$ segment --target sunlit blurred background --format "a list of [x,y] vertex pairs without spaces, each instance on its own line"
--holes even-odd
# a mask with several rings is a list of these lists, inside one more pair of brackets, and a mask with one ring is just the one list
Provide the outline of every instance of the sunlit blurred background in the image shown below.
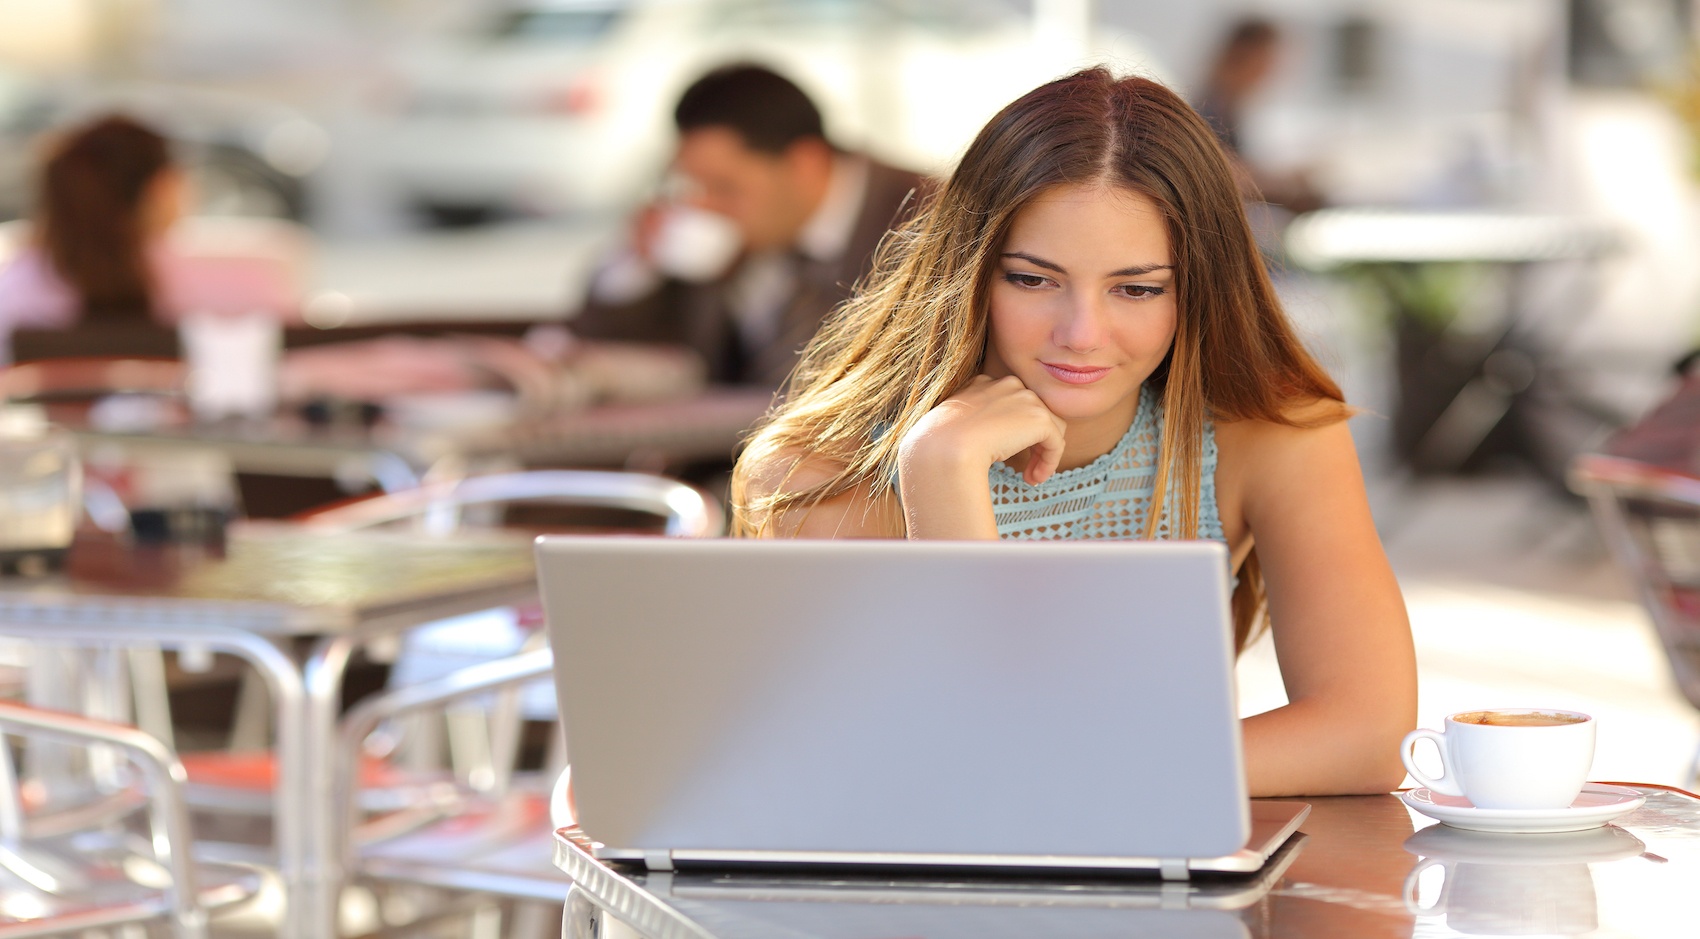
[[[1685,782],[1697,730],[1625,577],[1613,567],[1583,503],[1565,484],[1570,462],[1669,394],[1700,327],[1700,216],[1695,199],[1700,101],[1694,6],[1687,0],[1206,0],[58,0],[0,0],[0,220],[26,219],[43,135],[83,116],[120,108],[170,135],[191,171],[197,214],[270,217],[298,225],[310,248],[302,315],[320,328],[436,320],[569,321],[597,258],[621,237],[628,212],[658,195],[674,143],[670,109],[684,86],[714,65],[755,60],[791,76],[821,104],[834,142],[925,173],[942,174],[990,113],[1035,83],[1092,60],[1154,74],[1203,104],[1228,31],[1252,15],[1276,28],[1267,64],[1236,107],[1240,155],[1271,201],[1252,212],[1291,314],[1364,412],[1354,422],[1383,534],[1404,581],[1424,662],[1423,721],[1466,706],[1581,706],[1604,717],[1597,777]],[[1270,652],[1260,648],[1244,665],[1247,710],[1279,700]],[[0,262],[22,242],[22,224],[0,225]]]

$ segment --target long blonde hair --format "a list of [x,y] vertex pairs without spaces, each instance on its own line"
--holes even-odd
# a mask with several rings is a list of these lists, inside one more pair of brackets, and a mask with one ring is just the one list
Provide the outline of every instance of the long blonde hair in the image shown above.
[[[1002,247],[1016,214],[1038,194],[1063,185],[1105,184],[1139,193],[1160,207],[1173,253],[1178,323],[1170,354],[1148,380],[1161,394],[1165,418],[1145,538],[1155,537],[1160,525],[1178,537],[1197,537],[1204,422],[1255,419],[1293,425],[1295,408],[1320,401],[1343,401],[1339,389],[1300,344],[1280,307],[1248,225],[1228,160],[1209,126],[1179,96],[1157,82],[1092,68],[1045,84],[1005,107],[978,134],[947,183],[908,225],[886,237],[867,280],[818,332],[786,385],[781,404],[755,431],[732,476],[735,535],[768,535],[776,518],[863,487],[873,504],[892,504],[899,441],[924,415],[965,386],[982,368],[987,341],[990,287]],[[1254,552],[1242,566],[1234,603],[1239,639],[1243,644],[1263,609],[1262,580]],[[838,471],[819,485],[792,489],[785,482],[804,454]],[[1312,422],[1325,424],[1345,417],[1344,404]],[[888,512],[891,537],[903,537],[901,517]]]

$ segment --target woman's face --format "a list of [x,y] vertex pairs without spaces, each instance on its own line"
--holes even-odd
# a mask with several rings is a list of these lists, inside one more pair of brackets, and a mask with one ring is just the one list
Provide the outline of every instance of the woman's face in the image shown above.
[[1137,193],[1113,187],[1070,185],[1047,190],[1018,211],[1002,249],[990,294],[990,317],[986,372],[993,376],[1015,375],[1054,413],[1072,425],[1101,423],[1124,430],[1137,408],[1138,389],[1168,354],[1177,326],[1173,262],[1166,226],[1154,202]]

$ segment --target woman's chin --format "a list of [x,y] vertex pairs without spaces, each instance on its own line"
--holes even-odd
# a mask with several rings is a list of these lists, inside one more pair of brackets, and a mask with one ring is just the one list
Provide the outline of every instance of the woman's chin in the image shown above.
[[1066,422],[1088,422],[1106,419],[1126,411],[1129,396],[1110,393],[1108,389],[1085,387],[1054,386],[1038,391],[1040,399],[1051,412]]

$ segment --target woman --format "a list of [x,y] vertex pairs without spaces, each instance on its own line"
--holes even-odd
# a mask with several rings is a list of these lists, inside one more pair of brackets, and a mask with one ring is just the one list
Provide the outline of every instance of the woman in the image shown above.
[[1243,723],[1249,787],[1256,796],[1387,791],[1402,779],[1397,746],[1415,715],[1415,661],[1403,602],[1373,527],[1338,388],[1301,347],[1282,312],[1252,240],[1228,161],[1209,127],[1177,95],[1153,82],[1091,69],[1042,86],[1002,110],[975,139],[945,189],[884,248],[876,273],[810,344],[780,406],[747,446],[732,480],[739,534],[782,537],[1037,538],[1215,538],[1228,543],[1237,579],[1234,608],[1241,648],[1267,614],[1291,703]]
[[66,133],[51,150],[41,174],[31,242],[0,273],[0,362],[6,361],[6,340],[16,328],[65,328],[77,324],[170,323],[189,313],[240,314],[256,311],[291,315],[298,302],[292,259],[222,246],[215,252],[188,254],[173,247],[169,235],[186,210],[187,186],[183,171],[173,162],[166,139],[140,123],[122,116],[107,116]]

